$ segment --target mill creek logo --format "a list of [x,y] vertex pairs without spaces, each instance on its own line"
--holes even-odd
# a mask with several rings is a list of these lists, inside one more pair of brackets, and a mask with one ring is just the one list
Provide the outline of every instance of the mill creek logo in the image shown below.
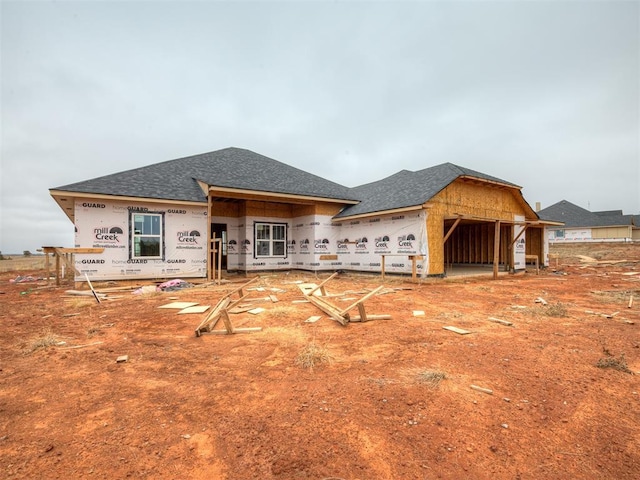
[[403,248],[408,248],[413,249],[413,241],[417,240],[413,234],[406,234],[408,235],[403,235],[398,237],[398,247]]
[[241,243],[241,248],[242,252],[246,253],[251,251],[251,243],[249,239],[244,239]]
[[342,240],[338,240],[337,244],[337,248],[339,253],[348,253],[348,247],[349,243],[350,243],[348,238],[346,238]]
[[227,249],[229,253],[237,253],[238,249],[237,245],[237,241],[234,239],[230,239],[227,244]]
[[300,241],[300,249],[303,250],[308,250],[309,248],[309,241],[308,239],[304,239]]
[[177,232],[177,238],[179,243],[191,243],[198,244],[198,238],[201,236],[199,231],[195,230],[187,231],[181,231]]
[[362,237],[360,238],[359,238],[355,241],[356,245],[356,253],[367,253],[367,245],[368,241],[367,237]]
[[107,242],[120,243],[120,236],[124,233],[121,227],[115,226],[113,227],[105,227],[95,228],[94,231],[95,240],[101,242]]
[[287,249],[290,253],[295,251],[296,242],[295,239],[293,239],[287,241]]
[[314,240],[314,248],[317,250],[328,250],[330,241],[328,239],[324,238],[325,239],[318,239]]
[[384,236],[377,237],[375,240],[375,247],[379,249],[385,249],[389,248],[388,245],[388,241],[389,243],[390,239],[388,235],[382,235]]

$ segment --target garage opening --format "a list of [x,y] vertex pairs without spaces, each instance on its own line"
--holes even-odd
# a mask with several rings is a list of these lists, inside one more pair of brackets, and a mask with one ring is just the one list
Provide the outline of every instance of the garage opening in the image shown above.
[[[495,222],[480,221],[468,219],[453,219],[444,221],[444,230],[448,235],[445,239],[444,249],[445,273],[448,276],[490,273],[493,268],[496,249],[496,226]],[[498,258],[498,270],[504,272],[509,270],[511,262],[509,248],[513,234],[513,225],[507,224],[500,224],[499,233]]]

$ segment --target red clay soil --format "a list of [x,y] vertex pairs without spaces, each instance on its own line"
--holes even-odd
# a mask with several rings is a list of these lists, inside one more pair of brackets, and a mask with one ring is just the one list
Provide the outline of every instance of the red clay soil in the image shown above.
[[[44,275],[41,270],[0,273],[0,319],[2,323],[0,377],[0,476],[7,479],[26,478],[356,479],[433,479],[437,478],[510,479],[636,479],[640,477],[640,276],[640,245],[630,245],[594,245],[579,252],[599,259],[628,260],[620,263],[583,263],[570,246],[561,248],[558,268],[501,277],[427,281],[414,285],[405,278],[386,279],[384,293],[366,301],[367,313],[392,314],[392,319],[340,325],[308,303],[291,303],[304,298],[294,280],[318,283],[329,274],[264,274],[258,284],[266,291],[250,291],[254,299],[276,294],[278,302],[255,303],[266,310],[256,315],[245,313],[230,316],[236,327],[263,327],[262,332],[195,337],[194,331],[204,314],[178,314],[176,310],[157,308],[176,300],[213,305],[244,278],[230,276],[231,284],[133,296],[129,291],[113,292],[100,305],[91,298],[67,297],[64,292],[73,286],[47,287],[45,282],[9,283],[18,274]],[[327,285],[335,305],[346,305],[381,284],[378,276],[343,274]],[[462,336],[442,327],[454,326],[471,332]],[[489,321],[491,317],[512,322],[512,327]],[[299,364],[305,359],[317,361],[312,369]],[[323,315],[316,324],[303,321],[313,315]],[[472,384],[493,391],[488,393],[471,388]],[[128,362],[115,362],[126,354]],[[534,302],[540,296],[548,305]]]

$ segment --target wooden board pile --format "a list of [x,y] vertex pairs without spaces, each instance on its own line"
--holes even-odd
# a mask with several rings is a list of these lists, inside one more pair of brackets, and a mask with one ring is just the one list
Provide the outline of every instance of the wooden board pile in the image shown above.
[[[225,334],[243,333],[261,331],[262,327],[255,327],[237,328],[233,326],[229,314],[238,312],[237,307],[244,301],[246,301],[249,294],[245,293],[245,288],[257,280],[261,277],[255,277],[236,289],[222,297],[217,304],[204,318],[195,330],[195,335],[199,337],[204,334]],[[213,330],[220,319],[222,319],[225,329],[223,330]],[[233,301],[231,297],[237,293],[240,297]]]
[[[369,298],[379,293],[383,286],[378,287],[345,308],[338,307],[329,301],[325,286],[329,281],[336,277],[339,273],[334,273],[320,284],[310,289],[302,289],[303,293],[308,300],[331,318],[345,327],[349,322],[365,322],[371,320],[390,319],[392,315],[375,315],[367,314],[364,303]],[[357,306],[359,315],[353,317],[348,313]],[[320,291],[320,295],[316,294]]]

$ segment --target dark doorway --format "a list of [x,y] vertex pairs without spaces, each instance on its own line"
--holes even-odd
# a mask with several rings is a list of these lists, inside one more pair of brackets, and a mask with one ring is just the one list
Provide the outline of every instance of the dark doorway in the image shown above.
[[[222,248],[221,269],[226,270],[227,268],[227,224],[222,224],[213,223],[211,226],[211,239],[216,238],[222,238]],[[215,254],[211,250],[210,262],[216,262]],[[217,263],[215,263],[215,267],[217,268]]]

